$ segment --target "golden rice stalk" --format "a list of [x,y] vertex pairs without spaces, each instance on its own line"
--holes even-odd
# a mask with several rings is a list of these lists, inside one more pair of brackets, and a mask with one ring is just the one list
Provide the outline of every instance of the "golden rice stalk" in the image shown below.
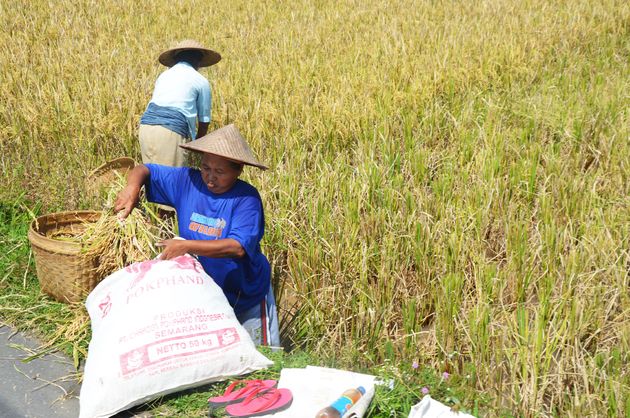
[[113,210],[116,195],[124,188],[124,179],[119,175],[117,180],[109,184],[103,193],[105,210],[96,222],[86,222],[79,228],[58,230],[48,236],[60,240],[77,242],[82,246],[79,256],[85,259],[87,265],[92,264],[96,265],[95,271],[99,280],[114,272],[132,263],[152,259],[158,254],[155,244],[167,236],[172,236],[173,225],[164,222],[153,212],[148,204],[142,203],[140,208],[133,210],[126,219],[121,220]]
[[126,181],[118,172],[113,173],[118,177],[108,185],[105,191],[105,207],[109,209],[104,212],[97,222],[87,224],[85,229],[78,238],[82,244],[82,256],[91,259],[96,259],[96,273],[100,279],[132,263],[152,259],[158,254],[155,244],[167,235],[172,235],[172,225],[168,225],[157,216],[146,203],[142,203],[140,208],[133,210],[126,219],[120,220],[112,209],[117,195],[125,186]]
[[121,220],[112,211],[106,211],[96,222],[87,224],[85,230],[77,237],[82,245],[81,256],[90,259],[95,259],[97,263],[96,272],[98,277],[102,278],[132,263],[152,259],[158,254],[155,243],[161,240],[159,229],[156,225],[152,224],[148,215],[140,210],[134,210],[125,220]]

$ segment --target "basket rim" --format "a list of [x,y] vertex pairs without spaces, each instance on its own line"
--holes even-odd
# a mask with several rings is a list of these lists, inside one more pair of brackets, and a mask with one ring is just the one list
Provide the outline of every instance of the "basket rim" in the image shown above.
[[90,178],[96,178],[109,171],[123,168],[127,168],[131,169],[136,166],[136,161],[130,157],[121,157],[108,161],[104,163],[90,172],[87,177]]
[[74,215],[78,219],[95,217],[103,215],[103,211],[89,210],[80,210],[78,211],[70,211],[56,212],[40,216],[31,221],[27,235],[32,247],[57,254],[68,255],[75,255],[80,251],[81,247],[80,243],[56,240],[45,236],[40,233],[38,225],[45,222],[48,218],[56,218],[68,217]]

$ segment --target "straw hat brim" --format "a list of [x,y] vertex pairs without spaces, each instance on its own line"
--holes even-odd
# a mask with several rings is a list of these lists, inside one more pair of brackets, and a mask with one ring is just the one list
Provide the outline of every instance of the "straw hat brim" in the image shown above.
[[217,152],[210,152],[203,150],[195,148],[196,147],[187,146],[187,144],[183,144],[179,147],[192,151],[206,154],[210,154],[218,156],[230,161],[237,163],[253,166],[258,168],[262,170],[268,170],[269,167],[258,162],[246,161],[239,159],[220,154]]
[[183,47],[179,48],[172,48],[167,50],[160,54],[158,59],[160,63],[168,67],[171,67],[177,63],[175,59],[178,53],[182,51],[189,50],[196,50],[202,52],[202,58],[199,64],[199,67],[206,67],[211,66],[217,63],[221,60],[221,55],[217,52],[206,48],[196,47]]
[[196,152],[211,154],[224,158],[231,161],[257,167],[266,171],[268,167],[257,160],[248,144],[234,125],[230,124],[193,141],[179,145],[184,149]]
[[268,170],[270,168],[260,163],[257,163],[249,162],[233,158],[228,157],[214,152],[210,152],[197,150],[185,147],[184,145],[180,145],[180,147],[185,148],[189,149],[188,150],[204,154],[209,154],[213,155],[218,156],[232,162],[251,166],[256,167],[264,171]]

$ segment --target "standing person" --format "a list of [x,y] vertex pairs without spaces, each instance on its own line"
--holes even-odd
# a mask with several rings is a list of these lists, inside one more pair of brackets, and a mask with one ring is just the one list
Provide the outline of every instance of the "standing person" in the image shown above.
[[238,319],[251,336],[254,343],[261,345],[280,346],[276,305],[270,281],[271,271],[268,259],[261,253],[260,242],[264,233],[264,214],[261,198],[255,187],[239,179],[245,164],[265,170],[267,167],[257,161],[245,140],[234,125],[228,125],[182,147],[202,154],[200,169],[184,167],[170,167],[154,164],[138,165],[129,173],[127,186],[118,194],[115,209],[121,218],[128,216],[138,202],[141,188],[144,184],[147,198],[151,202],[170,205],[176,209],[180,236],[185,240],[175,239],[166,240],[159,243],[163,248],[162,259],[171,259],[187,253],[196,255],[205,270],[223,290]]
[[185,40],[160,54],[158,61],[169,68],[160,75],[156,82],[151,100],[140,121],[139,138],[143,163],[154,163],[172,166],[184,166],[186,154],[179,146],[206,134],[211,118],[211,91],[209,81],[198,72],[199,68],[213,65],[221,60],[220,54],[204,47],[199,42],[192,40]]

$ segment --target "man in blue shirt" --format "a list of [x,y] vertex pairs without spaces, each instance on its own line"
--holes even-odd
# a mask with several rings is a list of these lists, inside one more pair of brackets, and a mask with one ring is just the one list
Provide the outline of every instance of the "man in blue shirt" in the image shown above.
[[159,62],[168,67],[157,79],[151,100],[140,121],[139,138],[143,163],[154,163],[172,166],[185,166],[185,152],[179,146],[206,134],[211,118],[211,90],[208,80],[198,72],[199,68],[213,65],[221,60],[221,55],[192,40],[186,40],[163,52],[159,57]]
[[176,239],[166,240],[159,243],[163,248],[162,259],[171,259],[187,253],[197,255],[204,269],[223,290],[237,317],[257,344],[279,346],[279,337],[276,308],[270,281],[271,271],[268,259],[261,253],[260,242],[264,233],[264,214],[260,195],[253,186],[239,179],[244,164],[266,169],[254,156],[249,147],[234,125],[229,125],[183,146],[190,150],[203,153],[200,169],[149,164],[136,166],[129,174],[127,186],[118,196],[115,207],[121,218],[125,218],[138,202],[141,186],[146,186],[147,199],[152,202],[169,205],[176,209],[180,235],[184,240]]

